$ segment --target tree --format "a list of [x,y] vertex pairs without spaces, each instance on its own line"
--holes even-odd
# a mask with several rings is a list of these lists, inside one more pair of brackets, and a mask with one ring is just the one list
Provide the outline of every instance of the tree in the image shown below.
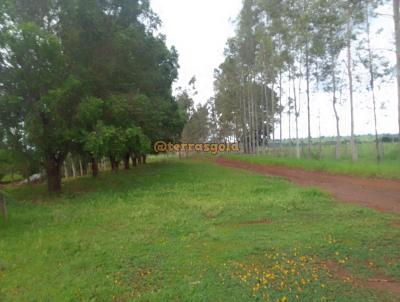
[[79,144],[78,149],[83,156],[87,155],[90,161],[92,170],[92,176],[97,177],[99,173],[98,162],[104,155],[104,148],[102,139],[99,134],[99,130],[101,126],[100,122],[103,117],[104,105],[104,100],[94,97],[86,97],[79,105],[75,123],[77,126],[77,132],[75,135]]
[[182,142],[194,144],[199,143],[204,143],[208,142],[210,132],[209,125],[209,115],[208,108],[207,104],[203,105],[198,105],[195,111],[185,126],[183,130],[182,137]]
[[[32,23],[25,23],[20,25],[14,25],[7,29],[2,31],[1,38],[1,47],[6,48],[8,52],[1,52],[0,65],[1,63],[0,80],[2,87],[1,102],[18,104],[14,106],[5,106],[3,114],[13,118],[15,124],[19,124],[22,132],[28,137],[26,143],[40,153],[48,176],[48,186],[49,192],[61,192],[61,166],[67,153],[72,138],[73,118],[79,102],[81,93],[81,83],[68,72],[61,45],[56,37]],[[16,107],[18,111],[14,111]]]
[[371,44],[371,28],[370,19],[376,16],[374,10],[378,4],[376,1],[370,1],[365,6],[365,13],[364,17],[365,21],[365,28],[366,38],[361,41],[360,49],[366,53],[365,57],[361,58],[360,60],[365,68],[368,70],[369,76],[367,89],[368,89],[371,95],[372,102],[372,106],[374,129],[375,136],[376,156],[377,162],[380,162],[381,158],[381,153],[379,140],[377,111],[376,88],[377,82],[382,79],[390,73],[389,62],[382,57],[374,53]]
[[398,91],[398,117],[399,135],[400,138],[400,0],[393,0],[394,23],[395,31],[396,53],[396,75]]
[[74,156],[91,161],[94,177],[98,174],[97,161],[108,156],[115,171],[119,163],[133,148],[128,140],[134,132],[140,130],[137,149],[144,161],[145,153],[150,151],[149,144],[153,141],[161,139],[178,139],[185,121],[180,116],[178,105],[172,96],[171,87],[177,76],[178,56],[174,48],[168,49],[165,44],[165,37],[154,33],[161,21],[150,9],[149,0],[113,0],[107,1],[85,0],[42,0],[34,2],[26,0],[10,0],[0,4],[0,112],[3,140],[7,148],[27,158],[39,159],[47,171],[49,192],[61,191],[61,167],[67,158],[70,163]]
[[332,92],[332,105],[335,117],[336,127],[336,145],[335,156],[337,160],[341,158],[341,144],[340,117],[338,111],[338,97],[337,97],[340,80],[339,57],[346,45],[345,43],[346,35],[346,21],[343,3],[339,1],[331,1],[325,2],[321,1],[319,13],[319,25],[321,29],[317,38],[319,45],[323,47],[322,53],[321,78],[325,85],[326,91]]
[[[272,89],[268,88],[263,76],[258,73],[257,76],[252,83],[245,83],[243,80],[240,57],[238,55],[235,41],[230,40],[225,51],[226,59],[215,72],[215,83],[214,83],[216,94],[214,100],[216,114],[218,117],[218,127],[221,134],[221,140],[227,140],[231,137],[235,137],[243,143],[245,152],[248,153],[253,152],[249,129],[250,120],[249,109],[249,94],[253,99],[254,110],[254,141],[259,142],[254,145],[260,146],[260,142],[266,143],[273,130],[273,123],[271,118],[272,112],[277,113],[271,109],[278,107],[276,103],[278,99]],[[262,59],[260,55],[258,59]]]
[[352,49],[353,31],[354,23],[353,16],[353,12],[354,8],[352,2],[349,6],[348,10],[347,33],[347,64],[346,64],[348,76],[349,86],[350,111],[351,123],[351,136],[350,141],[352,153],[352,158],[353,162],[358,161],[358,154],[355,136],[354,108],[354,99],[353,94],[354,90],[353,85],[353,66]]

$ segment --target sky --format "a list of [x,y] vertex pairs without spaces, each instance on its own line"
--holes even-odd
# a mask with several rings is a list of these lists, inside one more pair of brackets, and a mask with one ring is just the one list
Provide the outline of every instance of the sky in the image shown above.
[[[197,76],[196,88],[199,94],[194,97],[196,104],[203,104],[210,98],[214,96],[214,71],[224,60],[223,54],[227,39],[234,36],[235,22],[242,5],[242,0],[150,0],[152,9],[158,14],[162,22],[160,32],[166,35],[168,47],[175,46],[179,54],[179,78],[174,85],[175,92],[178,87],[186,88],[192,77]],[[389,83],[380,85],[377,95],[378,107],[378,129],[380,133],[397,133],[397,92],[393,76]],[[330,95],[323,93],[312,93],[311,115],[312,137],[318,137],[320,127],[322,136],[332,136],[336,134],[336,129],[333,109]],[[355,126],[357,134],[366,134],[373,133],[374,129],[370,95],[365,93],[365,84],[361,83],[356,87],[360,92],[355,94]],[[386,49],[394,49],[393,42],[393,22],[390,17],[382,16],[375,20],[372,28],[373,32],[383,27],[383,32],[378,35],[374,35],[373,47],[378,54],[383,55],[394,64],[395,60],[394,52]],[[349,103],[346,90],[344,91],[342,104],[338,107],[341,118],[341,135],[349,135],[350,124]],[[307,124],[305,107],[303,103],[300,118],[300,137],[307,137]],[[282,120],[283,125],[282,129],[284,138],[289,138],[289,117],[285,113]],[[381,9],[382,13],[391,14],[390,5]],[[294,121],[291,121],[291,132],[292,138],[295,131],[294,126]],[[279,137],[279,126],[276,130],[276,136]],[[282,97],[287,99],[288,95]]]
[[227,39],[234,35],[234,27],[233,23],[241,8],[242,0],[151,0],[151,7],[160,17],[162,24],[161,32],[166,35],[168,47],[173,45],[178,49],[180,67],[178,80],[173,87],[180,87],[185,88],[193,76],[196,76],[196,87],[199,93],[195,98],[195,103],[204,103],[214,94],[213,89],[213,81],[214,69],[218,67],[224,60],[223,53]]

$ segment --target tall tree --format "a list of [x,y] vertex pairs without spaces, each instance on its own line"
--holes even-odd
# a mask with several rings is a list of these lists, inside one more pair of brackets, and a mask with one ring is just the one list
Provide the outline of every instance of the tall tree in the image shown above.
[[50,192],[59,192],[61,188],[61,167],[70,146],[72,137],[73,119],[82,92],[80,83],[75,77],[69,76],[61,45],[56,37],[32,23],[22,23],[2,32],[1,39],[1,46],[9,51],[1,53],[1,65],[0,80],[3,92],[1,97],[3,102],[10,100],[19,104],[19,111],[13,112],[14,106],[6,106],[4,114],[15,117],[15,123],[23,123],[23,130],[28,136],[28,144],[34,146],[42,156],[48,179],[48,188]]
[[325,49],[322,51],[321,78],[325,85],[325,90],[332,92],[332,105],[335,117],[336,129],[336,140],[335,155],[336,159],[340,159],[341,155],[341,142],[340,119],[338,108],[338,93],[340,80],[340,65],[339,58],[346,45],[345,43],[346,37],[346,20],[343,2],[339,1],[321,1],[318,15],[320,31],[317,37],[320,46],[321,46]]
[[380,1],[368,1],[365,6],[364,20],[365,26],[364,28],[365,32],[365,38],[360,41],[360,50],[366,54],[361,58],[361,62],[367,71],[369,75],[367,88],[371,95],[374,130],[375,137],[376,155],[377,161],[380,162],[381,158],[381,151],[379,139],[378,128],[377,103],[377,97],[376,88],[378,81],[382,81],[390,73],[389,62],[382,57],[376,54],[372,47],[371,38],[371,19],[376,18],[375,10],[380,3]]
[[396,74],[398,93],[398,117],[399,135],[400,138],[400,0],[393,0],[393,5],[395,34],[396,52]]
[[[184,123],[180,117],[178,105],[172,96],[171,87],[177,76],[177,54],[174,48],[168,49],[165,44],[165,37],[154,35],[160,19],[151,11],[148,0],[112,0],[108,1],[86,0],[42,0],[33,2],[26,0],[12,0],[0,3],[0,91],[1,125],[7,127],[6,145],[14,150],[33,150],[47,171],[49,192],[59,192],[61,188],[61,167],[69,152],[78,152],[82,155],[91,155],[93,170],[97,170],[96,160],[107,154],[116,169],[119,160],[127,156],[127,130],[140,128],[143,133],[141,146],[147,145],[146,140],[178,139]],[[144,106],[151,116],[139,113]],[[96,116],[98,109],[102,113]]]

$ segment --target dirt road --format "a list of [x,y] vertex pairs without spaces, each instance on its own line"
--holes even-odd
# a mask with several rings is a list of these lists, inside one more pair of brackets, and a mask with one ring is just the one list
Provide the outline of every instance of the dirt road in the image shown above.
[[310,186],[319,187],[330,193],[337,199],[341,201],[352,203],[368,207],[379,211],[388,212],[400,213],[400,181],[396,180],[374,179],[366,179],[352,176],[338,175],[322,172],[306,171],[301,169],[276,166],[270,166],[250,163],[222,158],[218,158],[214,161],[220,165],[227,167],[243,169],[260,173],[265,175],[282,177],[296,184],[303,186]]

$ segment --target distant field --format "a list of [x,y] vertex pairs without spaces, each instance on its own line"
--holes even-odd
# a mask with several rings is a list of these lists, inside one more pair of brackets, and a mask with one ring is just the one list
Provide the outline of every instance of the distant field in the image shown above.
[[378,177],[400,179],[400,145],[388,143],[383,145],[383,159],[377,164],[374,145],[370,143],[359,144],[359,161],[354,164],[351,160],[351,156],[349,148],[343,146],[342,151],[342,159],[338,161],[334,159],[335,150],[334,146],[323,146],[322,151],[322,157],[318,158],[318,147],[313,146],[313,159],[306,159],[304,153],[301,159],[296,159],[294,148],[284,147],[281,154],[278,148],[268,151],[267,154],[261,154],[260,156],[250,155],[240,155],[236,154],[226,155],[226,158],[246,161],[259,164],[278,165],[316,171],[325,171],[335,173],[341,173],[351,175],[356,175],[364,177]]
[[[400,143],[380,143],[380,148],[382,159],[383,161],[398,160],[400,161]],[[357,146],[360,159],[368,161],[376,162],[376,147],[374,142],[368,141],[358,142]],[[335,150],[336,152],[335,144],[329,144],[326,142],[322,142],[321,148],[322,154],[323,159],[335,158]],[[351,160],[351,150],[349,142],[343,142],[341,146],[341,158],[345,160]],[[283,146],[283,155],[289,157],[295,157],[295,151],[294,140],[292,146],[289,146],[288,142],[285,142]],[[316,139],[313,139],[312,152],[314,158],[319,158],[319,147],[318,143]],[[301,148],[304,157],[307,152],[307,145],[305,140]],[[277,154],[279,153],[279,143],[275,141],[275,148],[270,152]]]
[[[399,301],[394,294],[372,288],[355,286],[356,280],[366,280],[380,273],[400,282],[400,227],[399,216],[378,213],[365,208],[337,203],[319,190],[300,188],[278,179],[269,178],[243,171],[226,169],[201,161],[169,161],[152,163],[129,172],[102,175],[98,180],[84,178],[66,182],[63,196],[50,200],[42,186],[11,189],[6,193],[10,201],[10,225],[0,227],[0,301],[257,301],[361,301]],[[337,275],[333,266],[349,272],[349,276]]]

